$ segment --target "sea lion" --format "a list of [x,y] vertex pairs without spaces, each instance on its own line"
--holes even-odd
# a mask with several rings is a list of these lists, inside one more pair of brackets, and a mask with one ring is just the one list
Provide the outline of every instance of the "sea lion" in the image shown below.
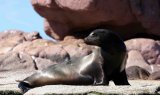
[[98,85],[103,84],[104,79],[103,68],[102,70],[103,59],[101,55],[101,50],[99,47],[95,46],[91,47],[93,48],[92,53],[86,56],[80,58],[74,59],[76,60],[71,60],[65,63],[56,64],[52,65],[41,71],[37,72],[21,81],[18,86],[22,91],[24,93],[30,89],[36,87],[47,85],[63,84],[72,85],[92,85],[90,84]]
[[105,76],[105,84],[109,84],[107,83],[111,80],[117,85],[129,85],[126,74],[125,70],[127,55],[126,47],[122,39],[118,35],[111,31],[106,29],[97,29],[93,31],[92,31],[89,36],[85,38],[85,42],[90,45],[96,45],[100,47],[101,47],[102,52],[102,56],[104,60],[103,67],[104,72]]

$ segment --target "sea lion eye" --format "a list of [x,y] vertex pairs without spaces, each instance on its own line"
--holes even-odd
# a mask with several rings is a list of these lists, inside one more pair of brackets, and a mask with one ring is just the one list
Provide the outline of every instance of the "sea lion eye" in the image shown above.
[[95,33],[91,33],[90,36],[97,36],[97,34]]

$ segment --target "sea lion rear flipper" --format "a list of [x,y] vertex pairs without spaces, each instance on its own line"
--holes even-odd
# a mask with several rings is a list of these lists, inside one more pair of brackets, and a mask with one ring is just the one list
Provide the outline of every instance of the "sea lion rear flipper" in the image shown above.
[[26,83],[22,81],[22,83],[21,81],[18,85],[18,88],[20,88],[22,92],[22,93],[26,93],[27,91],[31,89],[31,88],[28,83]]

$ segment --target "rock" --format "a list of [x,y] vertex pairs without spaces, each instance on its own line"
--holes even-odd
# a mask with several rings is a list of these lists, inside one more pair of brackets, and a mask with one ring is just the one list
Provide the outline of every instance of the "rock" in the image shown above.
[[158,64],[153,64],[155,65],[150,65],[151,70],[150,74],[151,72],[151,74],[155,72],[160,71],[160,65]]
[[83,39],[76,39],[75,37],[71,36],[66,36],[63,41],[60,41],[60,44],[65,45],[71,44],[78,45],[79,46],[83,44],[84,45],[86,45]]
[[82,39],[77,39],[71,36],[66,36],[68,37],[65,37],[63,41],[60,42],[60,44],[62,44],[64,49],[67,51],[71,58],[74,57],[81,57],[87,55],[91,53],[91,49],[89,45],[85,44],[84,40]]
[[150,74],[148,71],[138,66],[132,66],[126,69],[127,76],[129,80],[135,80],[139,79],[143,80],[147,80]]
[[160,69],[159,71],[152,73],[149,77],[150,80],[160,80]]
[[[86,45],[82,39],[76,39],[72,37],[68,37],[64,38],[67,40],[59,42],[54,42],[49,40],[45,40],[40,37],[38,32],[29,32],[29,33],[17,30],[8,30],[10,31],[0,32],[0,40],[1,45],[0,48],[0,54],[1,68],[8,70],[12,69],[15,70],[17,65],[17,69],[20,68],[22,69],[23,68],[29,69],[31,67],[27,67],[29,66],[33,67],[35,69],[43,69],[43,67],[47,67],[49,64],[62,63],[72,58],[80,57],[88,54],[91,50],[87,48],[90,47]],[[26,64],[19,64],[21,63],[25,62],[24,63]]]
[[137,34],[143,34],[143,33],[156,35],[160,37],[159,29],[160,25],[159,6],[159,0],[153,0],[155,1],[147,0],[142,1],[140,0],[120,0],[122,1],[116,0],[117,1],[109,0],[99,0],[101,1],[93,0],[66,0],[68,1],[62,0],[31,0],[31,2],[34,8],[41,16],[45,18],[45,22],[44,25],[46,34],[47,34],[53,38],[62,40],[65,36],[70,35],[76,36],[76,33],[83,34],[81,33],[86,34],[88,30],[91,30],[97,28],[108,28],[112,30],[118,31],[124,39],[128,39],[132,38]]
[[22,53],[8,53],[0,55],[0,71],[8,71],[12,70],[25,69],[30,69],[34,70],[35,68],[34,69],[34,64],[32,59],[29,55]]
[[12,51],[13,48],[17,45],[25,41],[25,39],[23,35],[23,32],[14,30],[8,30],[10,31],[0,32],[1,37],[0,35],[0,45],[1,43],[0,50],[0,54],[2,54],[6,53],[10,51]]
[[139,51],[142,55],[145,61],[149,64],[157,64],[158,57],[160,54],[160,47],[159,43],[160,41],[156,41],[151,39],[139,38],[135,39],[133,39],[126,41],[125,42],[125,43],[127,47],[128,51],[135,50]]
[[63,63],[71,59],[73,59],[79,57],[84,56],[90,53],[91,51],[90,46],[87,46],[82,39],[76,39],[72,37],[67,37],[65,38],[66,40],[59,42],[54,42],[49,40],[45,40],[40,37],[39,34],[40,33],[34,32],[26,33],[21,31],[15,30],[8,30],[10,31],[2,32],[1,31],[0,40],[1,38],[0,42],[3,47],[0,47],[0,56],[0,62],[1,62],[0,66],[2,71],[8,70],[23,69],[30,69],[32,68],[33,70],[38,69],[42,69],[50,65],[58,63]]
[[13,50],[15,52],[25,52],[32,56],[39,56],[39,53],[45,49],[47,47],[51,46],[55,44],[54,42],[42,39],[38,39],[31,41],[27,41],[16,46]]
[[150,1],[152,0],[129,0],[130,2],[132,12],[136,17],[137,19],[148,32],[149,33],[155,34],[156,35],[160,35],[159,31],[160,23],[160,18],[159,14],[160,4],[159,6],[160,1],[158,0]]
[[[147,80],[131,80],[129,81],[131,85],[132,86],[114,86],[114,84],[112,83],[110,83],[110,86],[82,86],[64,85],[48,85],[41,87],[35,88],[31,90],[30,90],[24,95],[49,95],[47,94],[51,95],[55,94],[72,95],[78,94],[79,95],[104,95],[109,94],[113,95],[117,94],[130,95],[131,94],[136,95],[134,94],[139,95],[143,94],[148,95],[148,94],[158,95],[160,90],[159,89],[160,82],[159,81]],[[12,95],[22,95],[20,92],[20,91],[17,86],[19,84],[14,81],[17,79],[22,78],[22,79],[32,73],[30,72],[25,72],[24,69],[22,74],[22,71],[14,73],[16,72],[9,72],[15,75],[13,77],[12,75],[6,79],[10,81],[6,81],[5,78],[0,78],[1,83],[4,83],[0,85],[0,94],[5,95],[4,92],[8,94],[7,92],[16,92],[19,94],[9,94]]]
[[155,64],[160,64],[160,55],[159,55]]
[[38,32],[31,32],[29,33],[18,30],[7,30],[9,31],[0,32],[0,45],[1,43],[0,50],[0,54],[4,54],[8,52],[13,50],[16,46],[24,42],[33,40],[41,38],[42,37],[40,37]]
[[64,62],[64,60],[70,59],[70,55],[68,53],[63,47],[62,45],[52,45],[54,46],[49,46],[44,48],[39,54],[39,57],[49,59],[54,62],[54,61],[60,63]]
[[[138,73],[135,72],[141,72],[141,70],[139,71],[140,70],[135,71],[134,68],[130,68],[130,67],[135,66],[137,66],[149,72],[151,75],[160,70],[159,61],[160,63],[159,59],[160,53],[160,48],[159,41],[156,41],[151,39],[137,38],[138,39],[133,39],[126,41],[125,40],[126,47],[127,45],[128,55],[127,63],[126,67],[127,69],[129,68],[131,69],[127,71],[129,71],[128,76],[131,76],[133,80],[135,75],[135,79],[136,77],[136,73],[138,77]],[[134,73],[129,73],[132,72]]]
[[49,59],[37,57],[38,58],[34,58],[36,59],[34,60],[36,64],[37,69],[40,70],[41,70],[48,67],[49,66],[55,64],[59,64],[56,62],[54,62]]
[[33,41],[33,40],[41,38],[40,34],[38,33],[40,32],[32,32],[24,34],[26,40],[29,41]]
[[38,87],[30,90],[26,93],[23,95],[42,95],[49,94],[53,95],[57,94],[66,95],[84,95],[115,95],[119,94],[126,95],[130,95],[134,94],[139,95],[143,94],[147,95],[157,94],[159,93],[159,89],[160,82],[158,81],[145,81],[137,80],[139,81],[131,80],[133,81],[129,81],[131,85],[132,86],[114,86],[114,85],[112,82],[110,86],[82,86],[66,85],[47,85],[42,87]]
[[68,45],[63,48],[67,51],[71,58],[72,58],[76,57],[74,58],[81,57],[87,55],[91,52],[91,48],[90,50],[89,46],[83,46],[85,47],[81,46],[74,45],[70,44],[72,45]]
[[128,68],[132,66],[137,66],[142,68],[148,71],[149,72],[151,72],[151,69],[149,65],[144,59],[140,52],[135,50],[132,50],[128,52],[128,56],[126,68]]
[[16,86],[18,86],[18,82],[15,81],[18,80],[22,80],[26,77],[34,73],[36,71],[32,70],[23,69],[19,69],[17,70],[3,71],[0,72],[0,82],[1,80],[0,84],[1,88],[0,86],[0,91],[7,91],[5,90],[10,91],[19,91],[20,92],[19,88]]

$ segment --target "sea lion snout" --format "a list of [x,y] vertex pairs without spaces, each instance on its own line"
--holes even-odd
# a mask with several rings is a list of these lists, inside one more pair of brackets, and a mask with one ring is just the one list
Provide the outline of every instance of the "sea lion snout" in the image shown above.
[[[86,44],[93,45],[99,45],[99,39],[94,35],[91,35],[87,36],[85,39],[84,37],[84,41]],[[91,34],[92,34],[92,33],[91,32]]]

